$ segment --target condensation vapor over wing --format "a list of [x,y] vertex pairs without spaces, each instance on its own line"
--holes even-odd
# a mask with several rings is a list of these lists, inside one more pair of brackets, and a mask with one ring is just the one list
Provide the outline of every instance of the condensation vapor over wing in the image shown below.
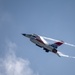
[[58,51],[58,54],[62,57],[73,58],[75,58],[74,56],[70,56],[62,53]]
[[[51,38],[46,37],[42,36],[44,39],[50,40],[58,42],[58,41],[61,42],[62,42],[62,41]],[[64,42],[64,44],[74,47],[75,47],[75,45],[73,44],[69,44],[71,43]]]

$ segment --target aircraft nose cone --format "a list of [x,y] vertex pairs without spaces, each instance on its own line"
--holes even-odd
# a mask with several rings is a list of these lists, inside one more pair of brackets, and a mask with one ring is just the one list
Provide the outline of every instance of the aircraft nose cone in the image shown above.
[[26,36],[26,34],[21,34],[24,36]]

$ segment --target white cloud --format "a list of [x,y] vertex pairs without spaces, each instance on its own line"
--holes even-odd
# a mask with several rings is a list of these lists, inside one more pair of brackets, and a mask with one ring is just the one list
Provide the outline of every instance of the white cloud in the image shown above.
[[0,75],[37,75],[39,74],[35,74],[32,69],[31,69],[29,65],[30,65],[30,62],[28,60],[24,59],[21,58],[16,56],[17,55],[13,52],[15,52],[14,49],[16,48],[16,44],[11,42],[9,42],[6,47],[8,47],[5,49],[9,49],[6,51],[8,51],[5,56],[4,58],[0,58]]

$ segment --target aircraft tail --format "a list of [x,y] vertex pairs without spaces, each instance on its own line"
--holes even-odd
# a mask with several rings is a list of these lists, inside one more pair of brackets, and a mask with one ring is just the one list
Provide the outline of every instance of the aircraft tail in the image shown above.
[[64,42],[62,41],[58,42],[53,43],[56,44],[58,46],[62,45]]

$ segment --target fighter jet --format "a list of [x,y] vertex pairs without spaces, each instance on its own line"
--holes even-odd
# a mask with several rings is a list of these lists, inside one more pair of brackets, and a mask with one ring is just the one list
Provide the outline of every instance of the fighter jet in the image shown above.
[[48,52],[46,53],[51,52],[59,56],[60,58],[59,51],[56,49],[64,43],[64,41],[58,41],[52,44],[49,44],[42,36],[35,34],[21,34],[24,36],[30,39],[30,41],[34,43],[35,44],[37,44],[35,45],[41,48],[44,48],[42,49],[46,51],[44,52]]

